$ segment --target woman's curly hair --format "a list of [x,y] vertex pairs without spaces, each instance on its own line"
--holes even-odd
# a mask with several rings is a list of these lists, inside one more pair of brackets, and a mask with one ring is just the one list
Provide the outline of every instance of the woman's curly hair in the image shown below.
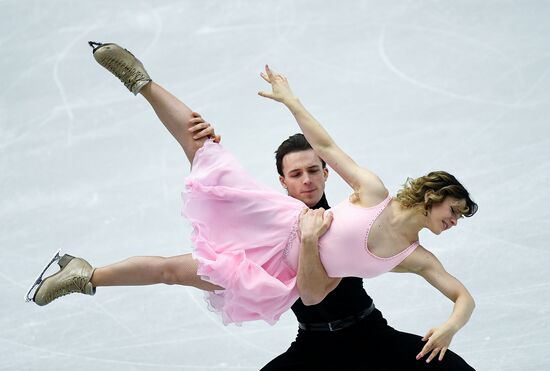
[[[459,210],[462,215],[466,217],[471,217],[477,212],[478,206],[470,197],[469,193],[459,181],[452,175],[444,171],[433,171],[426,175],[415,179],[408,178],[403,187],[397,194],[396,199],[404,208],[417,208],[424,212],[429,211],[433,205],[440,203],[448,196],[461,200],[465,200],[466,204],[464,209]],[[425,199],[426,193],[429,193],[426,201]]]

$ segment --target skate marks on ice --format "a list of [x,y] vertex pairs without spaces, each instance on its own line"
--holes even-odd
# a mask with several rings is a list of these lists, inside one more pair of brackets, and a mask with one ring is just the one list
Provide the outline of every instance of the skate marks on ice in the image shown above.
[[440,37],[444,36],[474,45],[479,48],[480,53],[484,54],[488,52],[495,53],[502,62],[509,65],[509,69],[502,71],[502,76],[495,76],[499,80],[509,77],[515,80],[522,79],[520,66],[514,63],[511,57],[505,55],[504,51],[497,49],[479,40],[464,37],[463,35],[451,33],[445,30],[416,26],[392,25],[384,24],[378,40],[378,53],[381,59],[390,71],[403,80],[419,88],[460,101],[464,101],[484,105],[491,105],[503,107],[510,109],[525,108],[529,108],[545,102],[545,100],[541,100],[532,102],[525,102],[534,89],[546,78],[550,70],[545,71],[536,82],[532,84],[531,88],[518,97],[509,102],[487,99],[473,95],[465,95],[448,89],[444,89],[430,83],[411,76],[397,66],[392,60],[388,54],[386,49],[387,35],[391,29],[397,29],[401,31],[417,32],[421,33],[436,34]]

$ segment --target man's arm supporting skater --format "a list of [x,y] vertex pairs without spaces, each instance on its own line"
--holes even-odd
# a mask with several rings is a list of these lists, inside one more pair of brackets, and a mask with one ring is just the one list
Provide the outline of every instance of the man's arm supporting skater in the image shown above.
[[300,216],[301,244],[297,276],[297,284],[302,302],[306,305],[315,305],[321,302],[326,296],[330,292],[340,283],[341,278],[332,278],[328,276],[324,268],[320,259],[318,247],[318,240],[328,229],[332,221],[332,213],[323,209],[311,210],[305,209]]

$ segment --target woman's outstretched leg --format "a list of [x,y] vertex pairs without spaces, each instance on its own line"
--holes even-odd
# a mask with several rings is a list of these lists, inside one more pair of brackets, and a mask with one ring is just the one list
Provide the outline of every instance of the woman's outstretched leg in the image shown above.
[[212,284],[201,279],[197,274],[198,262],[193,259],[191,253],[172,257],[142,256],[129,258],[120,262],[103,267],[95,269],[91,279],[92,284],[96,287],[105,286],[127,286],[161,284],[192,286],[207,291],[219,290],[224,288]]
[[152,81],[139,91],[150,104],[160,120],[166,128],[178,142],[183,149],[190,163],[192,163],[195,154],[198,149],[202,147],[207,138],[198,139],[194,139],[192,134],[189,130],[189,121],[194,117],[191,109],[177,98],[157,83]]
[[[77,292],[94,296],[96,287],[102,286],[152,285],[160,283],[186,285],[209,291],[218,290],[222,288],[202,280],[197,274],[198,263],[188,254],[168,258],[160,257],[134,257],[105,267],[94,269],[86,260],[68,255],[61,257],[57,254],[50,264],[58,260],[60,271],[42,280],[43,271],[36,282],[41,282],[35,292],[33,299],[38,305],[46,305],[57,298],[64,295]],[[105,44],[90,42],[96,61],[121,80],[134,95],[141,93],[151,105],[161,121],[182,147],[188,159],[192,163],[195,153],[206,142],[206,136],[198,140],[193,137],[197,134],[188,130],[192,119],[197,117],[186,105],[160,86],[152,81],[142,63],[128,51],[115,44]]]
[[89,43],[93,48],[93,55],[97,62],[122,81],[127,88],[135,95],[141,93],[150,104],[163,124],[182,147],[190,163],[192,163],[195,153],[203,145],[207,138],[197,140],[193,138],[193,134],[189,130],[189,123],[193,116],[192,110],[186,105],[159,85],[153,82],[143,65],[132,53],[113,43],[104,44],[91,42]]
[[103,267],[94,269],[85,259],[64,255],[58,262],[61,270],[43,280],[36,290],[33,300],[36,304],[43,306],[62,296],[73,293],[80,293],[94,296],[97,286],[128,286],[162,284],[191,286],[207,291],[221,290],[223,288],[202,280],[197,274],[198,263],[193,259],[191,253],[167,258],[150,256],[146,257],[134,257]]

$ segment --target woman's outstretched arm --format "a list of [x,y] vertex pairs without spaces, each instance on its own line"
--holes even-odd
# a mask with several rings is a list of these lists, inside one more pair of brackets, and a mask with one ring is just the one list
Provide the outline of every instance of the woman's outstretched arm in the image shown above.
[[272,92],[259,92],[260,96],[272,99],[282,103],[291,111],[307,140],[312,146],[315,152],[332,168],[358,193],[367,192],[382,197],[386,197],[387,191],[382,182],[374,173],[357,165],[354,160],[338,147],[328,133],[316,119],[310,114],[291,90],[287,79],[282,75],[274,72],[266,65],[265,72],[261,74],[262,78],[272,85]]
[[426,334],[422,340],[427,342],[423,348],[417,356],[418,360],[429,354],[426,360],[428,363],[437,356],[441,360],[449,346],[454,335],[467,323],[470,318],[475,306],[474,299],[463,284],[457,279],[447,272],[439,261],[432,253],[420,246],[418,246],[413,254],[406,258],[394,271],[399,272],[408,272],[415,273],[421,276],[433,286],[455,303],[451,314],[447,321],[437,327],[431,328]]

